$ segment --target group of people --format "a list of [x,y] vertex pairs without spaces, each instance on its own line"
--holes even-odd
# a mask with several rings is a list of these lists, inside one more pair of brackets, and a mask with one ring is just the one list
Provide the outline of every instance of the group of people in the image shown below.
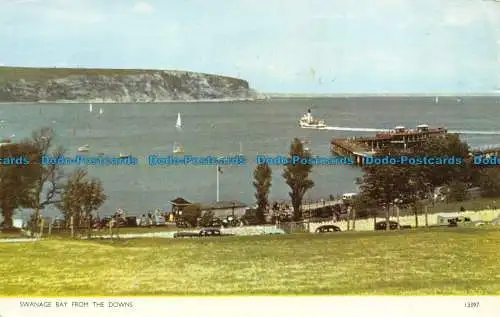
[[159,225],[164,224],[168,218],[168,213],[162,211],[158,209],[153,212],[149,212],[146,214],[142,214],[139,220],[138,225],[142,227],[147,227]]

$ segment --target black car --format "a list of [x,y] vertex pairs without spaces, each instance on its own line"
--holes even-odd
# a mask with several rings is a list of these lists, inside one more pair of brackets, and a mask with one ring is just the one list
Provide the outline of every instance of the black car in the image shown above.
[[[380,221],[382,222],[377,222],[375,225],[375,230],[386,230],[386,221]],[[390,230],[397,230],[398,228],[398,223],[394,221],[390,221],[389,224],[390,226]],[[399,228],[402,229],[411,229],[411,226],[407,225],[399,225]]]
[[221,234],[220,230],[216,228],[204,228],[200,230],[199,235],[200,236],[220,236]]
[[176,232],[173,237],[175,238],[192,237],[199,237],[199,233],[195,232]]
[[335,232],[340,232],[341,230],[338,226],[332,225],[324,225],[319,227],[314,231],[317,233]]

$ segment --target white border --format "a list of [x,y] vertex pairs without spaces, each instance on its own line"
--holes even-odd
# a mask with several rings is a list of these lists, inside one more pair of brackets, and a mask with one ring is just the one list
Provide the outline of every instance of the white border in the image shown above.
[[[260,317],[271,316],[275,317],[310,316],[340,316],[344,317],[371,316],[395,317],[428,316],[479,316],[483,317],[500,316],[500,297],[461,297],[457,296],[441,297],[333,297],[329,296],[315,297],[275,297],[170,297],[94,298],[0,298],[0,317],[28,317],[49,316],[53,317],[80,316],[90,316],[94,317],[109,316],[129,317],[133,316],[162,317],[169,316],[182,317],[187,316],[248,317],[253,316]],[[51,302],[52,308],[31,308],[21,307],[21,302],[41,302]],[[128,303],[134,307],[109,308],[109,302],[117,302]],[[78,302],[87,303],[88,308],[71,308],[72,302]],[[55,302],[67,302],[67,308],[55,308]],[[94,307],[93,302],[104,302],[104,308]],[[467,303],[479,303],[479,307],[466,307],[472,305]]]

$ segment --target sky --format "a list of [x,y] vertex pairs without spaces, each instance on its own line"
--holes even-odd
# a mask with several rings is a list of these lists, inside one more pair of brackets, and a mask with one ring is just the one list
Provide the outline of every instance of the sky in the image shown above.
[[500,3],[490,0],[205,0],[0,0],[0,64],[5,66],[56,67],[85,67],[175,69],[219,74],[243,78],[255,89],[262,92],[301,93],[430,93],[434,92],[481,93],[500,89]]

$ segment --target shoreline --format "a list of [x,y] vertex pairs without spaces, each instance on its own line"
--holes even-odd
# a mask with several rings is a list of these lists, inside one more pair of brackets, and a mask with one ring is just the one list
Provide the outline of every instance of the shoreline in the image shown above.
[[242,102],[257,102],[262,101],[269,100],[269,98],[253,99],[249,98],[247,99],[218,99],[196,100],[175,100],[153,101],[140,101],[136,102],[128,101],[126,102],[94,100],[86,101],[73,101],[69,100],[59,101],[40,101],[26,102],[16,101],[12,102],[0,101],[0,105],[42,105],[47,104],[51,105],[56,104],[88,104],[90,103],[98,105],[99,104],[151,104],[174,103],[219,103]]

